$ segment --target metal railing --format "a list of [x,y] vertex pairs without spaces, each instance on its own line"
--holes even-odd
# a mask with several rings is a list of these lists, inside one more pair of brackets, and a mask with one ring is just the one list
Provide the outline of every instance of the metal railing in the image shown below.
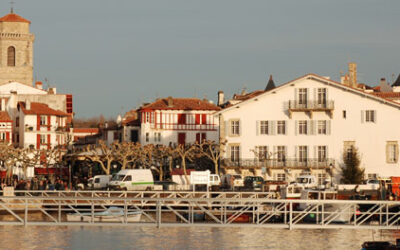
[[324,159],[309,158],[303,159],[298,158],[284,159],[268,159],[264,160],[256,158],[251,159],[240,159],[236,161],[232,161],[231,159],[223,159],[222,163],[224,166],[235,167],[263,167],[275,169],[287,168],[300,169],[306,169],[310,168],[315,169],[324,169],[333,167],[335,164],[335,160],[330,158]]
[[289,110],[333,110],[334,108],[334,101],[332,100],[326,100],[325,102],[317,101],[309,101],[289,100],[288,105]]
[[[330,200],[285,200],[262,198],[212,197],[212,195],[207,198],[181,197],[117,197],[96,197],[93,191],[93,196],[53,196],[52,194],[36,196],[1,197],[0,208],[2,214],[0,218],[0,225],[54,225],[67,226],[74,225],[83,226],[88,225],[97,226],[114,225],[137,226],[198,226],[221,227],[261,227],[294,229],[301,228],[326,229],[331,228],[364,229],[400,229],[400,201]],[[100,220],[97,215],[107,210],[110,206],[120,208],[122,212],[119,216],[113,217],[115,221]],[[129,215],[134,212],[141,213],[140,219],[133,221],[129,220]],[[76,221],[72,221],[68,218],[72,215],[87,218]],[[303,206],[303,210],[298,209]]]

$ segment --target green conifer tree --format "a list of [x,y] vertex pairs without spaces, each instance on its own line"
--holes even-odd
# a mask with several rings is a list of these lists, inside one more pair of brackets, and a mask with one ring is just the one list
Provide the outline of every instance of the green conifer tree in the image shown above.
[[361,168],[360,166],[361,160],[357,148],[353,146],[351,146],[351,150],[345,151],[343,154],[343,159],[344,165],[341,169],[342,171],[342,175],[341,182],[345,184],[361,184],[364,178],[364,175],[365,169]]

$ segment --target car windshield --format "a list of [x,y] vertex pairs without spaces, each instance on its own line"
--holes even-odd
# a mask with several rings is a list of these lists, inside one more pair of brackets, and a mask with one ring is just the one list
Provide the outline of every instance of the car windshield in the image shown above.
[[297,178],[297,183],[308,183],[308,178]]
[[114,181],[122,181],[124,179],[125,175],[120,175],[119,174],[115,175],[112,179]]

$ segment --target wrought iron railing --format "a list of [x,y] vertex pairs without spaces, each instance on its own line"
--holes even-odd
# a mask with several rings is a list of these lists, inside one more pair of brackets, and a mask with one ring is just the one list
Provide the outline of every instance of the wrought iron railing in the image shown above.
[[289,104],[288,107],[290,110],[297,109],[317,110],[333,110],[334,108],[334,102],[333,100],[319,101],[309,101],[309,100],[304,102],[299,100],[290,100],[288,104]]
[[266,159],[264,160],[256,158],[251,159],[239,159],[237,160],[225,159],[224,158],[222,162],[223,166],[232,167],[258,167],[277,168],[275,169],[284,168],[305,168],[303,169],[312,168],[316,169],[321,168],[329,168],[335,166],[335,160],[330,158],[322,159],[313,158],[301,159],[297,158],[287,159]]

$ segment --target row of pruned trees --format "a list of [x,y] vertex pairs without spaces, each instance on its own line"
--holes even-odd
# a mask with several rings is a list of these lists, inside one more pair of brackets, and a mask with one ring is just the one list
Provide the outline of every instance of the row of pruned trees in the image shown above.
[[7,171],[7,177],[11,177],[13,172],[13,168],[18,167],[22,168],[25,176],[27,176],[28,167],[42,166],[47,167],[50,165],[62,165],[64,160],[63,156],[66,152],[61,148],[44,149],[22,148],[17,148],[7,143],[0,142],[0,165],[2,169]]
[[98,145],[91,145],[86,148],[85,152],[81,153],[85,158],[100,165],[105,174],[110,174],[112,165],[113,163],[117,162],[121,165],[121,169],[132,168],[156,168],[160,176],[160,180],[162,180],[164,175],[164,166],[168,164],[168,170],[172,173],[174,161],[179,160],[185,175],[185,178],[188,179],[186,172],[186,162],[192,162],[197,158],[206,157],[213,163],[215,173],[218,174],[218,165],[222,155],[224,143],[220,144],[210,141],[206,141],[206,140],[201,143],[190,144],[171,146],[147,144],[149,145],[142,145],[138,143],[126,142],[116,142],[108,146],[104,141],[100,141]]

